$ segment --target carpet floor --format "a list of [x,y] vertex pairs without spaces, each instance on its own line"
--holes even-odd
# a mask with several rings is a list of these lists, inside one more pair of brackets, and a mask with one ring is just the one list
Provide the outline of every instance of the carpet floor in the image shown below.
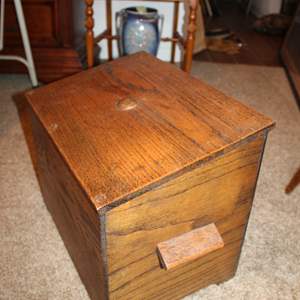
[[[300,165],[300,121],[298,109],[285,74],[282,68],[216,64],[199,62],[195,62],[193,68],[194,75],[213,85],[224,92],[237,98],[274,119],[278,124],[269,135],[253,208],[237,274],[234,278],[220,285],[213,285],[185,298],[185,300],[208,299],[280,300],[291,300],[300,299],[300,187],[287,197],[284,192],[284,188]],[[0,80],[0,259],[0,299],[50,299],[79,300],[88,299],[87,292],[82,284],[55,226],[43,202],[33,169],[28,151],[12,96],[17,92],[29,87],[28,77],[21,75],[1,75]]]

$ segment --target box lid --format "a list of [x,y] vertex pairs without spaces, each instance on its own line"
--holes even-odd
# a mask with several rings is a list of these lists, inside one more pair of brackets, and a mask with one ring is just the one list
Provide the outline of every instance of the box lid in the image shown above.
[[201,161],[209,159],[227,151],[252,135],[273,125],[273,121],[183,72],[173,65],[161,61],[145,53],[139,53],[134,55],[122,58],[37,89],[31,91],[26,94],[28,101],[62,156],[89,197],[96,209],[112,207],[139,194],[172,177],[196,165]]

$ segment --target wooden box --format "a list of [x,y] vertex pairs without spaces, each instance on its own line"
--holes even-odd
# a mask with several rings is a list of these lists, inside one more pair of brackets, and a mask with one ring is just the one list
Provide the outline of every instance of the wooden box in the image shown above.
[[160,61],[144,53],[138,53],[100,66],[27,93],[28,112],[33,136],[32,157],[45,201],[91,299],[173,299],[179,299],[203,287],[229,279],[235,274],[250,212],[264,147],[268,131],[274,125],[271,120],[200,81],[191,77],[174,66]]

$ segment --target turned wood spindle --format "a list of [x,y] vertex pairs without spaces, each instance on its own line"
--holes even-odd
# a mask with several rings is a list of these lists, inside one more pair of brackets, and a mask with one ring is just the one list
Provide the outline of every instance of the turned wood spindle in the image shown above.
[[[172,29],[173,36],[172,34],[173,39],[176,38],[176,34],[178,25],[178,21],[179,7],[179,2],[174,2],[173,22],[173,31]],[[172,41],[171,52],[171,63],[174,63],[175,61],[176,43],[176,41]]]
[[86,6],[85,15],[86,13],[86,19],[85,26],[87,30],[86,31],[86,42],[87,56],[87,60],[88,68],[89,68],[93,67],[94,63],[94,34],[93,30],[94,26],[93,11],[93,0],[85,0]]
[[113,54],[112,45],[112,7],[111,0],[106,0],[106,14],[107,30],[108,40],[107,38],[108,54],[108,60],[112,60],[113,58],[112,52]]
[[185,46],[185,52],[184,57],[183,70],[187,72],[190,72],[192,64],[192,58],[195,41],[196,24],[197,8],[197,1],[190,1],[192,2],[190,6],[189,17],[187,29],[187,34]]

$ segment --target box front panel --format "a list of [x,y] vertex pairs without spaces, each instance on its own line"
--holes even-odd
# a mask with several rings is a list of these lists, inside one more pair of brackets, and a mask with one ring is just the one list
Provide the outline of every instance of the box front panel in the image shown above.
[[[233,276],[235,272],[251,207],[265,139],[265,134],[259,134],[248,142],[220,157],[203,164],[168,182],[163,185],[109,211],[106,216],[106,242],[108,279],[109,299],[179,299],[188,294],[210,284],[224,281]],[[211,223],[215,223],[224,241],[225,246],[203,257],[181,265],[171,270],[165,270],[161,267],[156,250],[157,244]]]

